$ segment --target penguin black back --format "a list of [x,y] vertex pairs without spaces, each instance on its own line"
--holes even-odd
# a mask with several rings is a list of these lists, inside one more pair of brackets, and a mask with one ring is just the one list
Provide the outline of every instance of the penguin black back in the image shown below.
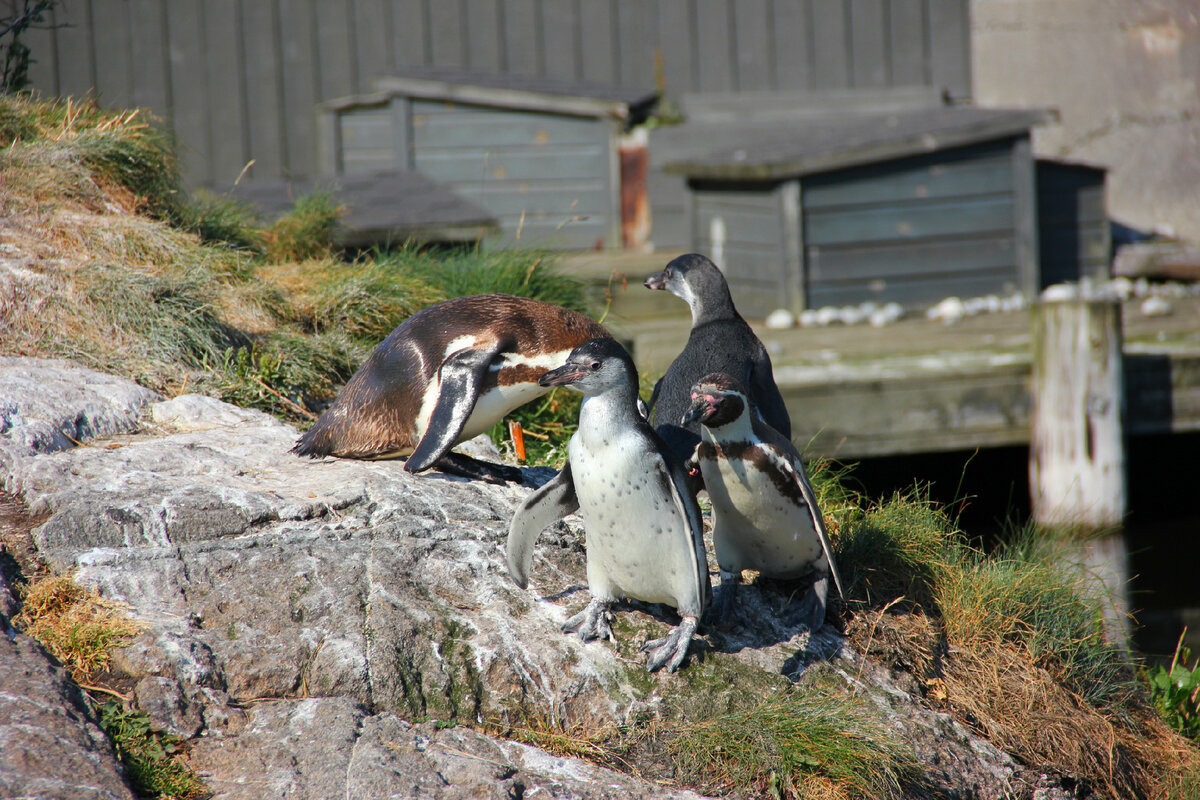
[[673,450],[687,459],[699,441],[699,423],[694,422],[684,427],[678,423],[690,407],[690,394],[693,384],[705,375],[718,371],[734,377],[746,386],[750,399],[768,424],[787,438],[791,433],[790,417],[774,379],[770,357],[762,343],[737,311],[724,276],[712,261],[700,254],[687,254],[674,259],[660,272],[645,279],[647,288],[666,290],[689,303],[693,320],[688,342],[655,387],[650,402],[650,419],[656,430]]

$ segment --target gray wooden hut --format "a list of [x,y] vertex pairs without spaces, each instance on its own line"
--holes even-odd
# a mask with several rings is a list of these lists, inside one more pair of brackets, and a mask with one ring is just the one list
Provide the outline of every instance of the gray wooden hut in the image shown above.
[[653,137],[651,145],[666,162],[665,171],[685,176],[691,248],[713,255],[725,270],[738,303],[747,315],[760,316],[780,307],[796,311],[813,307],[893,300],[910,307],[928,306],[951,294],[965,297],[1021,290],[1028,296],[1040,287],[1035,169],[1030,144],[1030,128],[1048,118],[1047,112],[994,110],[944,104],[924,89],[910,96],[809,98],[745,95],[703,100],[692,106],[689,123]]
[[1041,288],[1055,283],[1085,279],[1102,280],[1110,277],[1112,257],[1112,238],[1106,203],[1106,170],[1098,165],[1039,159],[1035,162],[1038,209],[1038,232]]
[[374,82],[378,92],[326,102],[321,108],[320,149],[323,171],[332,174],[360,174],[397,169],[418,171],[490,212],[498,220],[502,241],[567,249],[622,246],[621,141],[624,134],[647,114],[656,100],[656,92],[515,75],[488,75],[441,69],[420,69],[380,76]]
[[377,172],[343,175],[318,180],[314,179],[242,181],[223,190],[227,195],[252,207],[268,220],[274,220],[289,212],[300,197],[318,191],[328,193],[343,212],[333,238],[340,247],[359,248],[415,241],[437,243],[471,243],[498,231],[497,221],[491,213],[420,173],[398,170],[383,170]]

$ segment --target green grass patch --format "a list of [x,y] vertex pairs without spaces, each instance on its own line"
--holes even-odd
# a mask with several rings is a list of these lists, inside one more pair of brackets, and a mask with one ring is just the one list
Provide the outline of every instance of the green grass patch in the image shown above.
[[404,262],[364,260],[350,264],[334,261],[306,262],[305,291],[296,301],[304,327],[313,332],[339,331],[367,341],[380,341],[402,322],[420,309],[450,297],[444,291],[405,269]]
[[749,793],[785,798],[803,798],[823,791],[828,796],[883,798],[896,797],[915,767],[904,743],[888,732],[877,710],[830,684],[824,686],[788,689],[707,715],[695,710],[671,728],[662,739],[686,782],[722,792]]
[[376,255],[376,260],[385,264],[391,264],[439,289],[446,298],[488,293],[499,293],[542,300],[584,313],[590,310],[582,282],[556,272],[556,256],[549,252],[533,250],[462,248],[440,251],[411,246]]
[[[1175,730],[1193,741],[1200,742],[1200,658],[1196,659],[1189,668],[1188,661],[1192,660],[1190,650],[1182,644],[1186,630],[1181,635],[1169,666],[1158,665],[1144,669],[1142,678],[1150,693],[1151,702],[1165,721]],[[1193,776],[1200,789],[1200,774]]]
[[182,741],[164,732],[154,729],[147,715],[135,709],[127,708],[114,700],[110,700],[98,710],[101,726],[111,739],[133,787],[139,796],[183,800],[208,796],[209,790],[187,763]]
[[1136,688],[1129,654],[1106,638],[1101,605],[1082,570],[1068,562],[1068,556],[1054,547],[1020,539],[988,555],[970,550],[940,578],[936,601],[948,640],[984,651],[991,643],[1002,641],[1015,644],[1027,654],[1031,662],[1046,669],[1070,690],[1098,709],[1118,709],[1130,700]]
[[338,221],[344,212],[336,203],[332,195],[323,191],[316,191],[297,198],[292,210],[269,226],[262,234],[265,255],[268,261],[276,262],[303,261],[330,255],[334,246],[334,235]]
[[179,207],[174,216],[175,223],[182,229],[198,235],[202,243],[223,244],[235,249],[261,254],[265,250],[264,233],[255,213],[248,205],[236,199],[199,189],[187,201]]

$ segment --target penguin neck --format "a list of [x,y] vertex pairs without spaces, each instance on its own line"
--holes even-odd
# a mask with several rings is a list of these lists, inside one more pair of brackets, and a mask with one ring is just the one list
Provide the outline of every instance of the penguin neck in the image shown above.
[[730,442],[750,442],[759,439],[754,430],[750,412],[744,408],[741,414],[734,419],[722,425],[715,427],[701,426],[701,434],[703,438],[712,443],[719,444]]
[[718,287],[710,287],[703,295],[693,294],[689,305],[692,315],[692,325],[695,327],[712,321],[741,318],[735,307],[730,293],[726,285]]
[[626,426],[640,417],[636,402],[636,391],[629,387],[619,387],[597,394],[584,396],[580,411],[580,427],[617,426]]

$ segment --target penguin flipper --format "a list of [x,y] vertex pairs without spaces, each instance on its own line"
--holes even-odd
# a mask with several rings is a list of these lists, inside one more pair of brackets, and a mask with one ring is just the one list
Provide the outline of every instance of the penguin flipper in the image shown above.
[[791,421],[785,402],[774,378],[771,361],[765,349],[760,346],[760,352],[757,358],[751,361],[749,372],[744,383],[754,399],[759,416],[787,439],[791,439]]
[[438,396],[424,435],[403,466],[406,471],[416,473],[430,468],[456,444],[472,412],[488,367],[501,348],[498,344],[492,348],[482,349],[469,348],[457,351],[446,358],[439,369]]
[[703,537],[703,523],[699,506],[692,491],[688,476],[682,468],[670,461],[671,456],[666,452],[660,451],[659,458],[660,477],[670,489],[670,495],[681,517],[686,521],[688,529],[686,533],[691,539],[690,543],[695,553],[692,565],[694,571],[692,577],[697,588],[699,607],[694,609],[677,608],[681,616],[701,616],[711,600],[711,586],[709,582]]
[[538,536],[549,525],[578,510],[579,505],[568,461],[556,476],[529,496],[514,514],[510,525],[506,548],[507,567],[511,577],[522,588],[526,588],[532,562],[534,545]]
[[814,528],[819,540],[839,595],[844,598],[844,593],[839,573],[834,560],[832,549],[824,523],[823,515],[817,504],[815,493],[808,479],[804,466],[798,458],[794,458],[793,463],[795,479],[802,496],[808,507],[812,516]]

